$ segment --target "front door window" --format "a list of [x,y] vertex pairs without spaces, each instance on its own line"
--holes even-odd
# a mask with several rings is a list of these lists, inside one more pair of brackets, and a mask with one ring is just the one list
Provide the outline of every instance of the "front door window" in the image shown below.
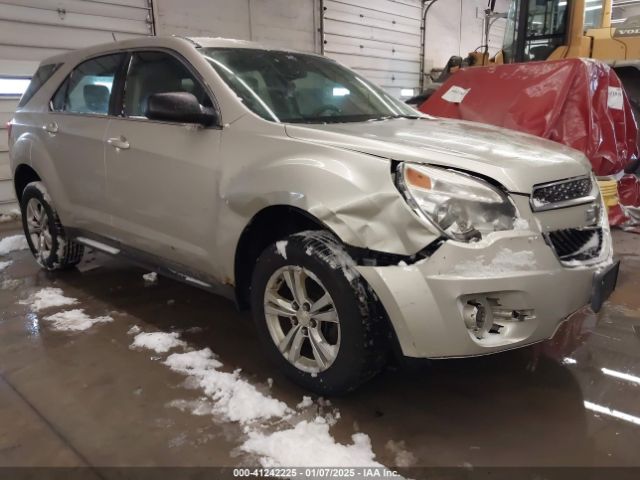
[[181,61],[168,53],[156,51],[133,52],[126,83],[124,98],[124,112],[126,117],[146,117],[146,111],[149,97],[153,94],[175,92],[185,92],[192,93],[204,107],[213,107],[212,103],[202,84]]

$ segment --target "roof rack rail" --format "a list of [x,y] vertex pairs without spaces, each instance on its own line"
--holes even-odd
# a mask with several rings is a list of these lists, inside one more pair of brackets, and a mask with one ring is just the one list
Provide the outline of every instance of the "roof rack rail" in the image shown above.
[[192,39],[192,38],[180,35],[177,35],[173,34],[172,37],[183,39],[189,42],[195,46],[197,48],[201,48],[202,46]]

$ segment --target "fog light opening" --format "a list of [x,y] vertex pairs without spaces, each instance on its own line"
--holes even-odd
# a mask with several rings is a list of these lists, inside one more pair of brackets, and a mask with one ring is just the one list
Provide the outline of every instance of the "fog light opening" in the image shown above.
[[468,301],[463,308],[463,316],[466,327],[476,338],[481,339],[493,328],[493,317],[491,309],[486,299],[474,299]]

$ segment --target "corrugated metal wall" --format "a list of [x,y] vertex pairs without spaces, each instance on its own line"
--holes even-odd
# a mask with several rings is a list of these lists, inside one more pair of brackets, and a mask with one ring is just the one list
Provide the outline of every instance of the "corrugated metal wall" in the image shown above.
[[324,50],[326,55],[339,61],[361,73],[394,95],[399,96],[402,89],[418,89],[420,81],[421,0],[326,0],[323,2]]
[[[0,0],[0,76],[29,77],[33,74],[39,62],[46,57],[66,51],[100,43],[112,42],[114,36],[120,40],[153,33],[151,0]],[[16,206],[10,179],[7,148],[6,122],[10,119],[19,98],[2,98],[0,102],[0,211],[10,210]]]

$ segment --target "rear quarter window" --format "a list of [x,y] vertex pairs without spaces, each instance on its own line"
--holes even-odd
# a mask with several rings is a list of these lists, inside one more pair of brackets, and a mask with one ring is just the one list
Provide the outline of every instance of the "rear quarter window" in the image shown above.
[[18,107],[22,107],[28,103],[29,101],[45,83],[49,80],[62,64],[47,64],[39,67],[33,77],[29,85],[19,101]]

